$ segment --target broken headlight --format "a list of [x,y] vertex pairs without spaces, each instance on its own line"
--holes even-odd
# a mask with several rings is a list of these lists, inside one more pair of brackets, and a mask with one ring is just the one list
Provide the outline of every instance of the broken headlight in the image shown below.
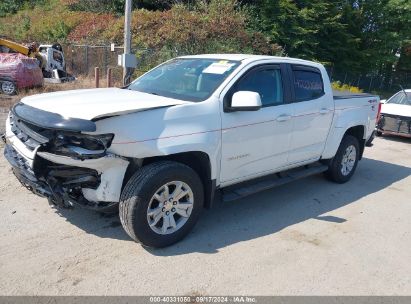
[[77,157],[81,159],[94,158],[103,156],[108,148],[109,148],[114,137],[114,134],[106,134],[92,135],[76,133],[58,133],[57,134],[52,144],[52,152],[58,154]]

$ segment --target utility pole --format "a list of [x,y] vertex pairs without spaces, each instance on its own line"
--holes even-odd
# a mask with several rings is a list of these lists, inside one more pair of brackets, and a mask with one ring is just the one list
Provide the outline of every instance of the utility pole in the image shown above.
[[[125,16],[124,37],[124,53],[126,57],[128,55],[126,54],[131,54],[131,18],[132,0],[126,0],[125,3]],[[132,71],[132,69],[126,65],[124,65],[123,70],[123,85],[127,85],[130,83],[130,79]]]

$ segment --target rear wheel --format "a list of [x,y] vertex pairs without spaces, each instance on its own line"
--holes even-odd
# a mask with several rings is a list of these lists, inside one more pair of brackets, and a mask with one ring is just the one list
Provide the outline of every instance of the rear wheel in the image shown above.
[[326,177],[331,180],[338,183],[344,183],[350,180],[356,169],[358,163],[360,152],[358,139],[355,137],[350,135],[346,135],[341,142],[340,146],[335,156],[331,162],[328,169],[325,173]]
[[121,222],[125,230],[130,237],[146,246],[153,247],[164,247],[177,242],[186,236],[194,226],[197,221],[203,205],[203,199],[204,195],[202,182],[194,170],[183,164],[169,161],[165,161],[147,165],[138,170],[131,178],[125,187],[121,196],[119,208]]

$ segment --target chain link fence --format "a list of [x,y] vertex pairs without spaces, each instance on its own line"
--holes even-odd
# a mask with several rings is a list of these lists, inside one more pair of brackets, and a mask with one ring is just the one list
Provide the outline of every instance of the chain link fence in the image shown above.
[[[100,71],[100,77],[107,77],[107,68],[111,68],[112,72],[112,83],[116,86],[121,86],[123,72],[122,67],[118,66],[118,55],[123,54],[123,47],[115,47],[113,52],[111,49],[111,45],[98,45],[76,44],[68,44],[63,46],[66,60],[66,67],[69,73],[70,73],[77,77],[80,76],[93,77],[95,67],[99,67]],[[133,48],[132,53],[136,54],[138,61],[138,65],[134,72],[133,79],[155,66],[169,59],[179,56],[186,55],[178,51],[160,51],[151,49]]]
[[117,65],[118,59],[118,55],[122,53],[122,49],[116,48],[113,52],[110,45],[96,45],[74,44],[63,45],[66,62],[66,67],[69,73],[77,77],[81,76],[90,77],[94,76],[94,68],[99,66],[100,72],[100,77],[106,77],[108,68],[112,68],[112,83],[116,86],[121,85],[122,77],[122,68]]

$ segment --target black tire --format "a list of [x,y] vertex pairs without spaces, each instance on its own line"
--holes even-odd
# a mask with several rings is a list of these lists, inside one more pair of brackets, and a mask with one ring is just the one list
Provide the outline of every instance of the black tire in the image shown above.
[[[350,180],[354,173],[358,164],[360,152],[359,143],[357,138],[353,136],[349,135],[345,135],[341,142],[337,152],[335,156],[331,161],[329,165],[329,169],[325,172],[325,176],[330,180],[337,183],[344,183]],[[345,175],[342,172],[343,162],[343,158],[346,151],[349,146],[355,146],[355,160],[354,165],[349,173]]]
[[52,45],[51,48],[62,52],[63,50],[61,44],[57,43],[56,43]]
[[[159,248],[171,245],[181,240],[191,231],[198,219],[203,206],[204,198],[204,192],[201,180],[195,171],[189,167],[180,163],[169,161],[160,161],[162,162],[153,163],[139,169],[130,179],[127,183],[121,195],[119,207],[119,211],[120,219],[124,229],[131,238],[145,246]],[[147,212],[151,198],[160,187],[173,181],[180,181],[185,183],[191,188],[194,198],[193,207],[190,215],[184,225],[175,232],[168,234],[158,234],[150,228],[147,218]]]
[[97,211],[102,214],[105,215],[114,215],[119,213],[119,204],[115,204],[110,206],[99,208]]
[[372,147],[373,145],[373,141],[375,138],[376,131],[373,131],[372,135],[370,137],[366,142],[365,146],[368,147]]

